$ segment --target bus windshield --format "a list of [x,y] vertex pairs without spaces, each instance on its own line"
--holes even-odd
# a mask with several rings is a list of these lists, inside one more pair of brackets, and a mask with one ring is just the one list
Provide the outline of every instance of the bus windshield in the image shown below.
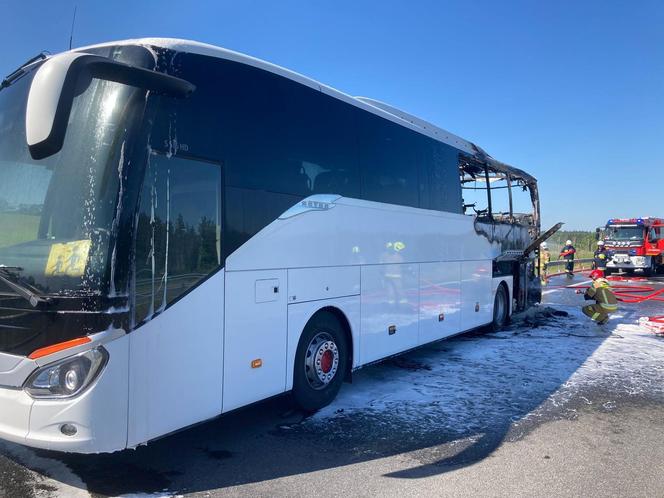
[[644,236],[644,228],[642,227],[609,226],[607,230],[607,239],[618,241],[630,241],[643,240]]
[[[63,148],[57,154],[42,160],[32,160],[26,143],[24,113],[34,71],[0,91],[0,265],[10,267],[18,283],[26,284],[45,294],[66,295],[100,295],[108,285],[109,237],[116,212],[125,130],[132,114],[131,95],[136,89],[117,83],[94,79],[84,92],[75,98]],[[0,293],[13,293],[0,282]]]

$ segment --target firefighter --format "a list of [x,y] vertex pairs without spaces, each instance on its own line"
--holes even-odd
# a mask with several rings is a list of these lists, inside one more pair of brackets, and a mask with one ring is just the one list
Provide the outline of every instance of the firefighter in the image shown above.
[[610,283],[604,278],[604,274],[602,270],[596,269],[591,272],[592,283],[585,292],[584,297],[585,300],[595,300],[596,304],[587,305],[582,308],[583,313],[594,321],[599,325],[604,325],[609,319],[609,313],[617,311],[617,300],[611,289]]
[[565,270],[566,270],[568,278],[572,278],[574,270],[574,262],[576,250],[573,245],[571,240],[567,240],[565,245],[558,256],[566,260]]
[[600,240],[597,243],[597,249],[594,253],[593,269],[599,269],[605,271],[607,267],[608,257],[608,252],[606,249],[604,241]]
[[548,246],[546,242],[542,242],[540,246],[539,256],[540,260],[539,261],[540,265],[539,269],[539,273],[542,285],[546,285],[547,281],[548,270],[548,266],[550,262],[550,252]]

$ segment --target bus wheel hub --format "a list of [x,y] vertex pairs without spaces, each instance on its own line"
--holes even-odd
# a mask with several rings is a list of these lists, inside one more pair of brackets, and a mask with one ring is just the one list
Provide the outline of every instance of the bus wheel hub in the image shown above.
[[309,382],[312,387],[316,389],[321,389],[331,382],[334,378],[338,369],[339,359],[339,352],[335,342],[331,336],[324,332],[320,332],[313,338],[308,347],[305,362],[305,371]]
[[334,355],[329,349],[324,351],[321,358],[321,369],[324,374],[328,374],[332,368]]

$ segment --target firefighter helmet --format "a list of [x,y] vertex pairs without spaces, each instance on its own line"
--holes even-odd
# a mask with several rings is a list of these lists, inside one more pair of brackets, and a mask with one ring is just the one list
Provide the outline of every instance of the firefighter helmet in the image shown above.
[[597,243],[598,246],[604,246],[605,244],[606,243],[602,240],[598,240]]
[[604,273],[603,271],[599,269],[596,269],[590,272],[590,277],[594,280],[599,279],[597,278],[602,278],[604,277]]

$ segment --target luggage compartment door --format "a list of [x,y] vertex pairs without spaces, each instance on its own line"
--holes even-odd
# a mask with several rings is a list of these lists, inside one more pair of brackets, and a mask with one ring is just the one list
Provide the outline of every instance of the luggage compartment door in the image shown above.
[[287,332],[287,270],[270,270],[268,271],[239,271],[226,273],[225,323],[224,350],[223,389],[223,412],[228,411],[285,391],[286,380]]

